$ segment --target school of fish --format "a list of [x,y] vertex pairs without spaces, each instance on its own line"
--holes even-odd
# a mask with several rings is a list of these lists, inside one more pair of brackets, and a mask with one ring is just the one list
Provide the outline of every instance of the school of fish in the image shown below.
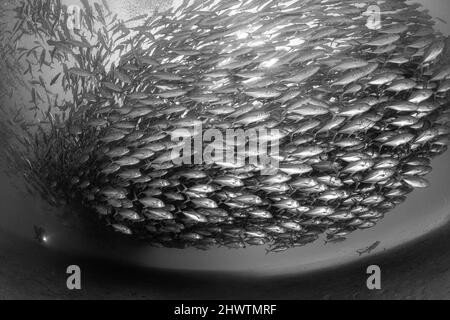
[[[21,130],[16,139],[21,145],[7,149],[10,166],[27,180],[30,192],[37,192],[55,206],[72,205],[82,206],[82,214],[91,216],[112,231],[162,247],[209,249],[218,246],[241,248],[251,245],[265,245],[271,253],[309,244],[324,235],[327,242],[342,242],[354,231],[371,228],[416,189],[430,186],[425,176],[431,172],[431,159],[446,152],[450,134],[450,41],[433,28],[434,23],[427,11],[406,1],[276,0],[184,1],[178,9],[122,21],[113,14],[105,1],[93,4],[83,0],[81,29],[69,30],[65,6],[58,0],[27,0],[13,10],[16,18],[2,38],[2,68],[24,68],[20,78],[26,78],[31,100],[13,109],[14,117],[7,122]],[[277,129],[278,166],[263,174],[267,167],[223,161],[210,164],[175,164],[172,150],[180,145],[170,139],[173,132],[184,128],[186,137],[202,134],[193,130],[192,124],[201,124],[203,129]],[[374,4],[381,9],[381,27],[376,29],[367,27],[368,10]],[[31,48],[23,45],[25,38],[33,38]],[[8,89],[2,95],[10,98],[15,94]],[[28,120],[25,111],[32,115]]]

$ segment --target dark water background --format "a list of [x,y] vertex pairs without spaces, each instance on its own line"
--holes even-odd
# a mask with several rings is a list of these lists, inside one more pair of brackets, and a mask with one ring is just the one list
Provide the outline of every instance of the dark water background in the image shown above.
[[[241,283],[246,289],[240,294],[269,298],[278,294],[270,277],[291,274],[300,274],[353,262],[362,262],[355,250],[368,246],[376,241],[381,241],[380,246],[372,253],[376,262],[396,265],[394,256],[407,256],[411,250],[420,250],[424,253],[436,247],[422,237],[434,232],[433,239],[444,236],[438,230],[449,224],[450,174],[450,154],[448,153],[433,162],[434,172],[428,177],[432,185],[429,189],[415,191],[404,204],[391,212],[374,228],[353,233],[344,243],[324,245],[320,240],[306,247],[293,249],[285,253],[266,255],[264,248],[255,248],[236,250],[220,248],[205,252],[196,250],[156,249],[138,244],[120,243],[100,239],[82,229],[75,215],[69,212],[61,212],[49,206],[40,199],[19,191],[4,172],[0,173],[0,298],[31,297],[56,297],[65,294],[65,266],[78,263],[86,272],[90,289],[77,297],[98,297],[103,296],[118,297],[122,294],[131,298],[141,295],[148,297],[201,297],[209,291],[215,292],[212,297],[223,297],[231,294],[231,288]],[[288,280],[277,282],[286,297],[291,292],[293,298],[307,295],[309,291],[317,286],[315,295],[322,295],[330,284],[324,280],[310,283],[302,277],[296,277],[296,281]],[[154,5],[163,1],[108,1],[113,9],[120,13],[125,18],[146,10],[154,10]],[[450,13],[450,1],[446,0],[419,1],[424,3],[432,15],[446,20]],[[33,225],[43,226],[48,232],[48,243],[43,246],[34,242]],[[215,286],[223,285],[226,289],[219,291],[212,290],[205,276],[208,271],[228,271],[227,275],[208,276]],[[354,273],[339,280],[342,287],[349,288],[351,281],[357,281],[360,274],[364,275],[362,269]],[[129,265],[164,269],[156,274],[141,270],[129,269]],[[260,287],[250,280],[242,280],[242,276],[265,276],[265,280],[260,282]],[[436,26],[446,34],[450,34],[450,26],[438,21]],[[187,270],[203,271],[199,274],[183,272],[177,275],[166,270]],[[422,269],[433,260],[434,251],[423,264]],[[420,243],[413,244],[414,249],[400,249],[405,248],[418,238]],[[346,295],[336,283],[336,294]],[[410,292],[411,295],[423,295],[427,292]],[[105,273],[103,278],[99,276],[106,268],[112,273]],[[78,4],[78,1],[65,1],[70,4]],[[390,276],[403,274],[398,270]],[[0,167],[5,168],[2,157]],[[416,260],[417,271],[421,264]],[[365,281],[361,281],[360,285],[365,285]],[[395,278],[392,283],[401,279]]]

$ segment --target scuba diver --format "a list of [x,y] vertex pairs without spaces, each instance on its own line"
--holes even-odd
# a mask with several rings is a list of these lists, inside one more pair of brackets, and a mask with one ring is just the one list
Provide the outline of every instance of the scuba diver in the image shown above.
[[38,243],[42,244],[46,241],[45,230],[44,228],[34,225],[35,239]]

